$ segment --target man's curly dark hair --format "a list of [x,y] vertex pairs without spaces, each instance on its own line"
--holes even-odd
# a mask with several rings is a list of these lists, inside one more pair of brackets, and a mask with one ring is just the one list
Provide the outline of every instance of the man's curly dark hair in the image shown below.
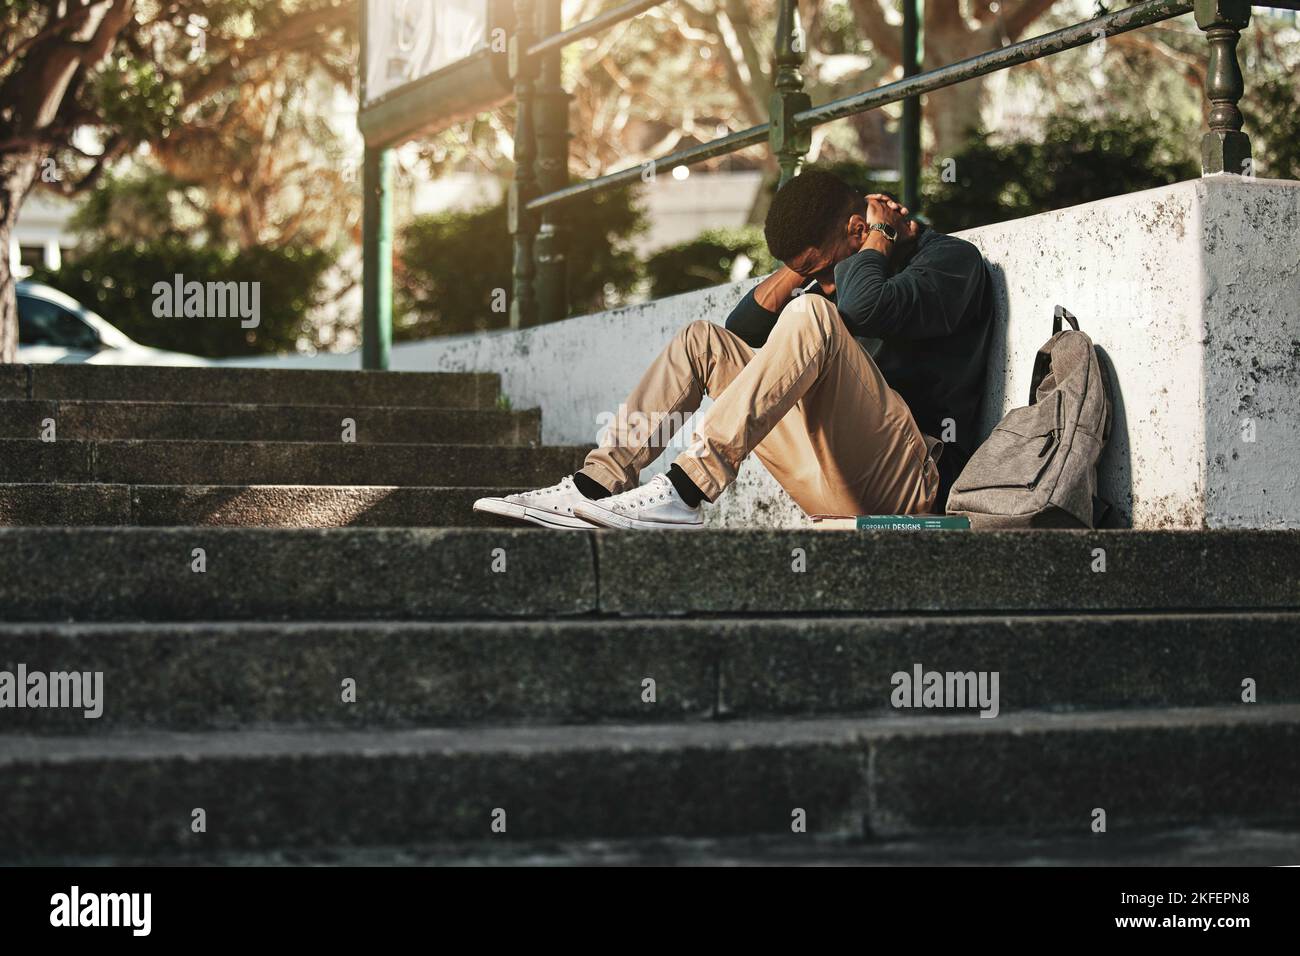
[[774,197],[765,220],[764,233],[770,253],[777,261],[788,262],[812,247],[820,247],[831,239],[853,213],[865,215],[867,202],[862,194],[830,172],[816,168],[808,168],[781,187]]

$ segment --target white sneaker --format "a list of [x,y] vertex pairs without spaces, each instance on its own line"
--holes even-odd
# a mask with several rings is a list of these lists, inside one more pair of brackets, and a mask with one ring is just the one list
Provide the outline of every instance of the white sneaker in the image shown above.
[[588,501],[575,486],[571,476],[566,476],[557,485],[502,497],[487,497],[476,500],[473,506],[473,510],[531,522],[547,528],[573,530],[592,530],[596,525],[575,515],[575,507],[580,503]]
[[703,528],[703,516],[701,507],[689,507],[680,497],[666,474],[659,474],[644,486],[600,500],[584,500],[575,506],[574,514],[603,527],[631,530],[699,530]]

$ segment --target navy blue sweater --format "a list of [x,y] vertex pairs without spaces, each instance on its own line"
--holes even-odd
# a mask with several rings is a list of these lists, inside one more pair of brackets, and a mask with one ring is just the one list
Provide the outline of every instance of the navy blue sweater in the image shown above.
[[[849,332],[857,338],[880,340],[872,354],[887,382],[903,397],[922,432],[937,438],[945,438],[944,419],[952,419],[955,427],[940,459],[941,490],[936,509],[941,510],[953,481],[975,448],[976,419],[982,398],[993,313],[993,290],[988,270],[978,249],[968,241],[926,228],[892,270],[887,256],[868,248],[838,263],[834,270],[836,291],[826,296],[836,305]],[[752,289],[731,312],[725,326],[755,348],[763,346],[779,315],[756,303]],[[808,291],[822,292],[815,284]]]

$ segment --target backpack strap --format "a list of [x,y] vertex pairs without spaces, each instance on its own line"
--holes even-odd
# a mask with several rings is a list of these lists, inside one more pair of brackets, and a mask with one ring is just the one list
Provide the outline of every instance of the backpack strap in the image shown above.
[[[1038,388],[1051,369],[1051,350],[1045,345],[1036,356],[1030,384],[1028,405],[1036,405]],[[1074,331],[1079,331],[1079,325],[1075,316],[1062,306],[1058,305],[1054,308],[1053,327],[1053,337],[1062,331],[1064,322],[1068,322]]]
[[1080,328],[1076,317],[1061,305],[1057,305],[1054,309],[1053,328],[1053,334],[1061,332],[1063,328],[1063,320],[1068,322],[1074,331],[1079,331]]
[[1099,370],[1104,399],[1106,404],[1106,415],[1103,427],[1102,442],[1109,443],[1113,427],[1114,411],[1114,394],[1111,377],[1106,365],[1106,361],[1101,354],[1095,352],[1097,364]]
[[1110,501],[1097,495],[1093,495],[1093,528],[1103,528],[1112,515],[1118,516],[1118,512]]

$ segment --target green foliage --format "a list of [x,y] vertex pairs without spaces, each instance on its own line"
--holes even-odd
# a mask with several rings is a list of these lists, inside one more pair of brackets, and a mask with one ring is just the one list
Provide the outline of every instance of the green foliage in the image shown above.
[[[222,251],[212,247],[197,247],[172,238],[130,246],[107,240],[73,254],[56,274],[40,269],[31,277],[68,293],[142,344],[209,357],[252,355],[296,350],[300,339],[311,335],[305,316],[319,302],[321,277],[333,262],[333,255],[316,248],[254,248],[238,251]],[[207,318],[160,318],[153,316],[154,283],[171,282],[177,273],[189,281],[260,281],[260,325],[254,329],[243,329],[237,319]]]
[[651,285],[650,294],[654,299],[730,282],[732,266],[740,255],[747,256],[754,264],[749,275],[760,275],[773,271],[777,266],[768,251],[761,227],[750,226],[732,229],[712,229],[704,231],[695,239],[663,249],[649,258],[645,267]]
[[939,229],[949,232],[1002,221],[1198,177],[1197,139],[1183,131],[1168,131],[1134,119],[1112,119],[1104,122],[1066,117],[1049,119],[1042,141],[1018,140],[998,146],[986,136],[975,137],[954,158],[952,182],[943,182],[944,167],[934,170],[923,186],[923,213]]
[[840,161],[832,163],[817,163],[818,167],[832,173],[864,194],[883,193],[898,195],[901,187],[895,174],[891,179],[880,178],[870,169],[863,164],[851,161]]
[[1251,77],[1242,105],[1245,116],[1245,129],[1251,137],[1257,175],[1270,178],[1299,180],[1300,176],[1300,90],[1287,75],[1276,74],[1262,78]]
[[92,243],[98,243],[110,238],[132,243],[169,239],[209,239],[207,235],[197,236],[192,222],[180,222],[181,203],[177,199],[184,195],[186,187],[168,174],[147,168],[122,173],[107,172],[93,190],[87,192],[67,224],[72,232],[89,237]]
[[[1113,118],[1103,121],[1058,117],[1048,120],[1041,140],[1023,139],[997,144],[985,134],[975,136],[957,153],[951,166],[938,165],[922,182],[921,215],[941,231],[952,232],[1195,178],[1199,175],[1198,136],[1133,119]],[[709,241],[707,232],[697,240],[663,251],[649,263],[656,297],[726,281],[726,270],[716,268],[716,240]],[[1277,86],[1261,87],[1259,99],[1270,110],[1271,124],[1261,124],[1272,149],[1265,174],[1295,176],[1300,164],[1300,113],[1289,85],[1279,80]],[[861,162],[843,161],[817,164],[866,194],[880,192],[900,197],[901,187],[895,179],[885,179]],[[668,273],[689,273],[697,271],[720,277],[688,285]],[[946,167],[956,174],[951,182],[942,181]],[[765,262],[757,272],[771,268]]]
[[92,90],[103,123],[118,130],[130,139],[144,141],[167,135],[177,122],[182,99],[181,83],[164,75],[159,64],[123,55],[109,61],[100,73]]
[[[467,212],[442,213],[417,217],[401,232],[394,282],[397,303],[394,325],[394,340],[414,340],[436,335],[508,327],[508,310],[494,311],[494,305],[506,305],[512,288],[512,241],[507,229],[506,208],[503,204]],[[568,237],[567,259],[570,304],[574,314],[603,310],[616,304],[638,285],[641,269],[628,240],[645,228],[643,213],[630,189],[579,198],[560,208],[561,223]]]

